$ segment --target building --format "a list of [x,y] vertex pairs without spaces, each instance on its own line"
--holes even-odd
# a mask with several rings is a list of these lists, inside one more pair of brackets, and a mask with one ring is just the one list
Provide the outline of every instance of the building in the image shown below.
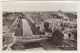
[[49,27],[53,27],[51,28],[56,27],[60,27],[61,25],[62,20],[58,19],[46,19],[45,21],[49,23]]

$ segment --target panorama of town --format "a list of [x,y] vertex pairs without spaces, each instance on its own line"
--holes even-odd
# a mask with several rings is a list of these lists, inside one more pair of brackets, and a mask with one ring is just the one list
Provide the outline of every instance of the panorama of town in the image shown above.
[[25,51],[30,50],[77,50],[77,12],[64,12],[60,10],[56,11],[47,11],[39,12],[35,11],[27,12],[3,12],[3,33],[2,50],[21,50]]

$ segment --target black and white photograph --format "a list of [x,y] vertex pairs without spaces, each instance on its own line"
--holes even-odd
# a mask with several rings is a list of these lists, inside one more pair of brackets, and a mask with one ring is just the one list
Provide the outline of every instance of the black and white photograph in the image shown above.
[[80,0],[0,0],[3,1],[80,1]]
[[2,5],[2,11],[3,9],[2,16],[2,24],[3,22],[2,26],[3,30],[2,28],[2,50],[4,51],[8,50],[6,51],[34,51],[32,50],[39,51],[37,50],[44,51],[42,50],[47,51],[51,51],[49,50],[54,51],[77,51],[77,4],[75,3],[62,3],[46,2],[3,2]]

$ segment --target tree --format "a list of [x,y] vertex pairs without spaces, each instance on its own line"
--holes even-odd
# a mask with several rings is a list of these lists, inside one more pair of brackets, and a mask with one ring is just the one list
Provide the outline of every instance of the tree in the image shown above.
[[70,32],[68,35],[69,39],[71,36]]
[[24,44],[20,42],[16,42],[18,43],[14,43],[11,47],[12,50],[25,50]]
[[45,29],[46,27],[46,22],[45,20],[44,27]]
[[77,30],[75,34],[74,33],[74,37],[77,41]]
[[49,31],[49,24],[50,23],[46,22],[45,21],[44,26],[45,31]]
[[58,30],[56,30],[52,33],[52,37],[48,39],[54,44],[57,45],[61,45],[63,40],[63,36],[64,36],[62,32]]

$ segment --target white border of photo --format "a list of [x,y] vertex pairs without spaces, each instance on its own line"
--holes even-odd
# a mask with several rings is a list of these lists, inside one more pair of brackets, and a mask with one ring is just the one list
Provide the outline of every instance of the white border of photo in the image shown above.
[[[0,7],[0,40],[1,38],[0,43],[0,53],[15,53],[13,52],[20,53],[27,53],[25,52],[30,53],[79,53],[80,51],[79,52],[80,48],[80,44],[79,46],[80,42],[79,39],[80,41],[80,32],[79,34],[80,28],[80,2],[78,1],[79,2],[75,1],[12,1],[15,2],[26,2],[30,3],[33,2],[38,3],[36,2],[45,3],[43,2],[47,3],[51,3],[49,2],[54,3],[76,3],[77,5],[77,13],[78,11],[77,16],[78,16],[77,19],[77,28],[78,26],[77,31],[78,31],[77,38],[78,36],[77,43],[77,51],[72,51],[74,50],[70,51],[63,51],[57,50],[45,51],[2,51],[2,13],[3,9],[2,8],[2,4]],[[1,5],[3,2],[0,2]],[[7,2],[8,2],[8,1],[7,0]]]

